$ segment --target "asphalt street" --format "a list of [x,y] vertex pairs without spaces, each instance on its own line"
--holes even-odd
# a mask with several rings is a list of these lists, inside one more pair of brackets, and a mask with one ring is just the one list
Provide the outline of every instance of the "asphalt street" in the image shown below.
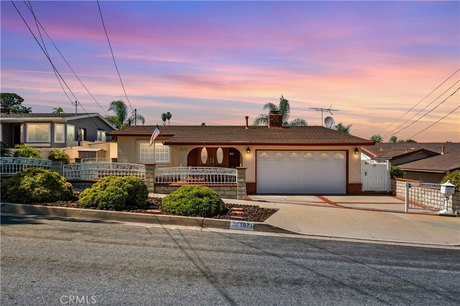
[[387,305],[460,305],[460,251],[454,250],[371,244],[290,237],[279,235],[250,235],[231,232],[92,221],[12,216],[3,215],[1,229],[1,305],[67,305],[78,304],[115,305],[290,305]]

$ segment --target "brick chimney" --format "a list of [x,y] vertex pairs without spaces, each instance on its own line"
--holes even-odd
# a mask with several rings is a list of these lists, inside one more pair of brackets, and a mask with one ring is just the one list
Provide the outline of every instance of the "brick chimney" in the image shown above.
[[269,120],[268,127],[271,128],[281,128],[283,123],[282,121],[282,117],[279,111],[270,111],[269,116]]

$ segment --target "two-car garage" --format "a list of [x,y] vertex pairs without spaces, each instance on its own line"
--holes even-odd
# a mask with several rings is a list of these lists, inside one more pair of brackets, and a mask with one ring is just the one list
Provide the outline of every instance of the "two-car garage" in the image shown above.
[[257,179],[257,193],[262,194],[346,194],[347,178],[347,151],[267,151],[257,151],[256,169]]

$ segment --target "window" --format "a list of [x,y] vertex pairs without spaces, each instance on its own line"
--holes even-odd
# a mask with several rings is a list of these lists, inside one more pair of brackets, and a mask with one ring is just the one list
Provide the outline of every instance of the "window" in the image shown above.
[[50,128],[50,124],[48,123],[28,123],[27,126],[27,142],[49,142],[51,141]]
[[149,147],[149,141],[139,142],[139,162],[144,163],[150,163],[154,162],[159,163],[170,163],[170,150],[169,146],[164,145],[159,142],[155,142],[155,144]]
[[73,125],[67,125],[67,139],[68,143],[72,144],[75,140],[75,126]]
[[103,130],[97,130],[97,141],[101,141],[105,142],[106,140],[106,132]]
[[64,124],[54,124],[54,142],[59,143],[63,143],[65,142],[64,131]]

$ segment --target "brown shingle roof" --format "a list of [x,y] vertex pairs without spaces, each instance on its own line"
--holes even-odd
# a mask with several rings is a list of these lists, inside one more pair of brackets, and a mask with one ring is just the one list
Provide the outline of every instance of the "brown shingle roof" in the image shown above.
[[404,164],[399,165],[400,168],[407,171],[414,171],[444,173],[447,171],[451,171],[453,170],[460,169],[460,152],[453,152],[431,157],[416,161]]
[[73,113],[18,113],[11,113],[9,114],[1,114],[2,119],[3,118],[38,118],[45,117],[47,118],[52,117],[63,118],[79,116],[88,115],[99,115],[96,113],[81,113],[77,114]]
[[365,153],[376,159],[386,159],[390,160],[394,158],[423,150],[432,152],[437,154],[441,154],[441,147],[445,146],[445,153],[454,152],[460,152],[460,143],[452,143],[448,142],[446,143],[377,143],[373,146],[364,146],[363,149]]
[[[256,144],[271,145],[305,145],[372,145],[372,141],[338,132],[324,127],[319,126],[276,128],[271,128],[259,126],[251,126],[247,129],[243,126],[161,126],[160,131],[162,136],[173,136],[166,140],[164,144],[173,145],[200,144],[217,145],[227,144],[242,145],[252,145]],[[133,126],[120,130],[111,132],[110,135],[117,136],[150,136],[155,126]]]

